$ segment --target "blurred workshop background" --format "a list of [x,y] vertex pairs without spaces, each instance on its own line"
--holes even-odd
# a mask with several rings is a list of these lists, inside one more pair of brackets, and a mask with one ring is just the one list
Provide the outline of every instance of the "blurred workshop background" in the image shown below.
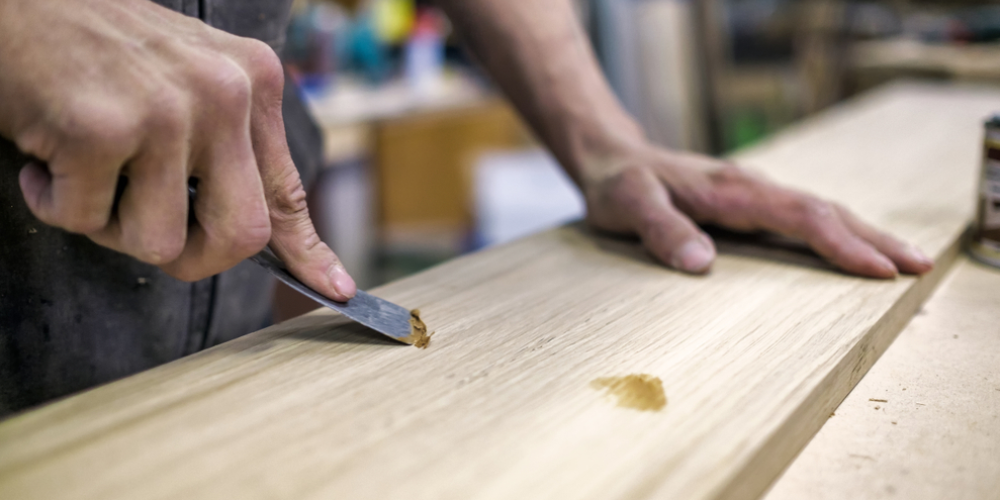
[[[312,212],[323,239],[332,246],[363,289],[404,276],[463,253],[514,239],[583,215],[583,202],[569,181],[453,37],[447,18],[429,2],[416,0],[297,0],[282,57],[324,132],[326,168],[310,195]],[[654,141],[668,147],[720,154],[757,142],[785,126],[859,92],[899,77],[1000,83],[1000,5],[985,1],[934,0],[576,0],[577,10],[614,90]],[[293,307],[278,314],[282,318],[302,312]]]

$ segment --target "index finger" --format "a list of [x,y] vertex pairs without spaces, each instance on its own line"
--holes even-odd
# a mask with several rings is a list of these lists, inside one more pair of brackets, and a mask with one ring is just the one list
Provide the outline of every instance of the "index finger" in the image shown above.
[[893,278],[897,273],[897,268],[893,261],[846,223],[839,208],[830,202],[749,176],[743,176],[720,184],[717,192],[718,206],[714,219],[718,223],[735,229],[750,230],[766,230],[803,240],[817,253],[835,265],[850,273],[880,278]]

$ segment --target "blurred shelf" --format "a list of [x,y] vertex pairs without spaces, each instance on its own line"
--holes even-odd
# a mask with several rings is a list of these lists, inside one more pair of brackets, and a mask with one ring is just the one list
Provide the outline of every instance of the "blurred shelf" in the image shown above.
[[402,79],[375,86],[353,76],[341,76],[324,92],[306,95],[306,102],[324,133],[324,158],[327,166],[332,167],[369,156],[375,148],[374,142],[378,123],[452,110],[460,110],[485,104],[495,99],[495,94],[465,72],[450,69],[443,74],[437,85],[420,89],[415,88]]
[[911,75],[915,73],[966,80],[1000,81],[1000,44],[975,44],[961,45],[931,44],[911,39],[898,38],[894,39],[860,42],[855,44],[852,50],[852,66],[854,70],[865,72],[882,72]]
[[436,85],[423,88],[415,88],[402,79],[395,80],[375,86],[349,76],[337,77],[337,83],[324,93],[307,96],[309,107],[322,127],[334,127],[396,118],[415,113],[467,106],[488,98],[493,93],[463,71],[451,70],[445,72]]

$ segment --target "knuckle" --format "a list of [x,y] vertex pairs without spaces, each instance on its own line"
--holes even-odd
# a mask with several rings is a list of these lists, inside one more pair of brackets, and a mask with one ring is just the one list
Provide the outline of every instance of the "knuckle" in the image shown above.
[[655,178],[651,179],[651,175],[647,170],[640,167],[631,166],[624,168],[607,179],[608,192],[608,196],[614,201],[627,208],[636,208],[635,206],[641,202],[643,193],[647,191],[650,180],[655,182]]
[[814,227],[822,225],[831,219],[835,213],[834,207],[831,203],[821,199],[809,196],[803,196],[798,198],[795,205],[795,211],[800,215],[802,223],[807,226]]
[[266,226],[261,225],[245,228],[240,234],[233,238],[231,245],[232,251],[234,255],[239,255],[244,257],[253,255],[259,252],[267,245],[270,238],[270,228]]
[[165,235],[159,232],[147,232],[139,236],[139,242],[130,246],[134,249],[130,253],[136,258],[144,262],[155,265],[164,264],[176,260],[184,250],[186,239],[183,234],[178,235],[176,234]]
[[753,178],[747,171],[738,165],[730,161],[722,160],[720,166],[708,174],[711,181],[717,185],[723,185],[744,184],[751,181]]
[[254,88],[269,94],[281,95],[284,85],[284,70],[279,57],[271,47],[265,43],[258,40],[248,39],[246,50],[249,58]]
[[107,151],[118,151],[123,147],[135,141],[139,134],[140,128],[136,115],[125,110],[120,106],[94,103],[78,100],[66,107],[58,118],[56,126],[61,137],[65,140],[85,145],[89,147]]
[[227,250],[229,254],[239,256],[241,259],[259,252],[268,244],[271,234],[270,221],[265,211],[256,210],[254,214],[246,217],[227,237]]
[[647,181],[651,177],[648,168],[632,164],[620,169],[612,178],[617,180],[623,184],[639,183]]
[[203,77],[207,82],[207,87],[215,105],[220,106],[224,111],[234,113],[239,117],[248,110],[251,100],[251,85],[249,76],[238,64],[227,58],[222,57],[217,59],[210,67],[205,68]]
[[736,215],[747,208],[748,177],[744,170],[731,162],[713,160],[713,168],[689,177],[673,189],[677,207],[698,221],[716,221]]
[[293,168],[289,168],[282,179],[277,183],[277,187],[270,193],[270,200],[274,205],[276,218],[281,222],[297,220],[303,218],[308,218],[308,207],[306,199],[306,192],[297,171]]
[[754,179],[745,170],[734,163],[726,161],[721,166],[707,174],[707,182],[702,185],[697,186],[693,193],[694,199],[692,203],[694,209],[716,219],[724,214],[732,214],[746,210]]
[[182,137],[187,127],[187,119],[189,106],[184,94],[170,87],[163,87],[152,99],[151,111],[147,115],[147,128],[155,132],[159,137]]
[[831,203],[821,199],[811,197],[807,197],[803,204],[803,208],[810,218],[821,220],[830,218],[834,213],[834,209]]

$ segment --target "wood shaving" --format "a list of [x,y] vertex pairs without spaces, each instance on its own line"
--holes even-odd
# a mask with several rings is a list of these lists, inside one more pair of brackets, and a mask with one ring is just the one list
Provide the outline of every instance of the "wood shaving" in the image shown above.
[[419,309],[414,309],[410,311],[410,317],[409,321],[411,328],[411,334],[405,338],[400,340],[421,349],[426,349],[429,345],[433,332],[428,335],[426,326],[420,317],[420,313]]

